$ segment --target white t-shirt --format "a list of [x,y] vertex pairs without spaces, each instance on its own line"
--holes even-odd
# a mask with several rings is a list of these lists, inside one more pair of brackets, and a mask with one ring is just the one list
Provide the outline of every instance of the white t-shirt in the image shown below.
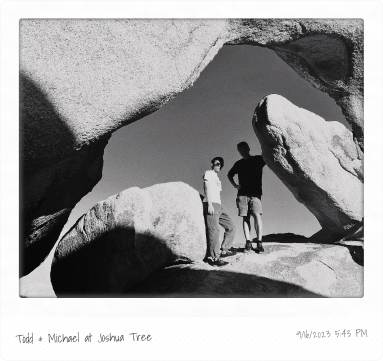
[[[203,179],[209,182],[209,187],[210,191],[211,201],[215,203],[221,204],[220,191],[221,193],[222,188],[220,179],[218,177],[217,173],[213,170],[209,170],[207,171],[206,171],[203,177]],[[203,201],[203,202],[207,202],[206,194]]]

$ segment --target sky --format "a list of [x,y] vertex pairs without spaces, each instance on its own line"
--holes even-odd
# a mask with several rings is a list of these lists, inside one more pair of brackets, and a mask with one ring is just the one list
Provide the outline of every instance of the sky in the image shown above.
[[[235,203],[236,191],[227,178],[227,173],[233,164],[241,158],[235,146],[242,140],[249,143],[252,155],[261,154],[261,147],[252,127],[252,116],[255,108],[262,98],[270,94],[279,94],[298,106],[313,112],[328,121],[339,121],[350,129],[342,114],[340,109],[328,95],[315,89],[298,75],[271,50],[259,47],[244,45],[223,47],[212,61],[203,71],[192,87],[186,90],[153,114],[120,129],[113,134],[105,150],[103,176],[100,182],[74,208],[64,229],[62,235],[85,213],[95,204],[125,189],[132,187],[144,188],[159,183],[179,181],[185,182],[203,194],[203,173],[211,167],[211,159],[216,156],[224,157],[225,165],[219,174],[222,184],[222,202],[237,225],[237,232],[234,243],[244,242],[242,227],[242,219],[238,217]],[[263,216],[264,234],[292,232],[309,237],[321,228],[313,214],[303,205],[296,200],[292,194],[266,165],[263,174]]]

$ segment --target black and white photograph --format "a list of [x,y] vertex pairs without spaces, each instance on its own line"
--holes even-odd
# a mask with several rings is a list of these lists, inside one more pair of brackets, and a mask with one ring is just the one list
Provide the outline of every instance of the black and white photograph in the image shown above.
[[363,116],[363,19],[20,19],[20,297],[363,297],[363,174],[364,135]]
[[38,1],[0,0],[1,111],[0,332],[0,360],[365,360],[381,358],[383,330],[383,211],[382,124],[383,58],[383,1],[256,1],[151,1]]

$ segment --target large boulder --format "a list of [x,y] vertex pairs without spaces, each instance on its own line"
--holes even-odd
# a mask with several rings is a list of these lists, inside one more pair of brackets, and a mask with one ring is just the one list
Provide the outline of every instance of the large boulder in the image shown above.
[[[191,85],[224,44],[248,44],[268,47],[273,50],[296,71],[313,85],[332,96],[340,105],[350,123],[363,124],[361,107],[353,117],[347,117],[357,108],[343,109],[343,104],[362,104],[363,88],[363,20],[274,19],[179,20],[167,19],[158,20],[104,19],[22,19],[20,24],[20,66],[21,80],[25,89],[22,100],[23,113],[22,120],[26,122],[27,129],[22,135],[22,140],[28,162],[37,166],[43,161],[45,166],[56,162],[74,151],[156,110]],[[354,99],[347,102],[344,98]]]
[[112,20],[22,19],[20,23],[20,105],[22,185],[21,220],[23,227],[20,237],[20,276],[27,274],[40,264],[51,250],[76,203],[93,188],[101,178],[103,151],[112,132],[155,111],[185,89],[191,86],[205,66],[211,61],[223,44],[220,35],[225,29],[226,21],[192,20]]
[[[363,149],[363,21],[356,19],[236,19],[204,20],[164,19],[160,20],[104,19],[21,19],[20,24],[20,94],[21,162],[23,175],[21,205],[24,225],[20,240],[22,249],[29,248],[32,252],[22,252],[21,275],[26,274],[44,259],[60,233],[72,208],[98,182],[102,169],[102,152],[112,132],[157,110],[192,84],[224,44],[247,44],[267,47],[273,50],[296,71],[313,85],[333,97],[352,126],[356,143]],[[89,182],[74,191],[78,169],[85,173],[99,174]],[[45,185],[39,185],[42,191],[35,192],[31,201],[28,194],[44,176]],[[73,178],[64,182],[58,175],[57,168],[64,174],[72,174]],[[84,153],[91,154],[96,152],[92,161],[83,161]],[[63,195],[72,197],[70,202],[62,200]],[[35,231],[42,226],[47,232]],[[100,166],[95,173],[95,162]]]
[[206,252],[206,239],[201,198],[198,192],[186,184],[179,182],[162,184],[143,189],[131,188],[98,203],[83,216],[58,244],[52,263],[51,280],[55,293],[59,296],[88,296],[123,293],[153,272],[176,262],[187,262],[201,260]]
[[363,217],[363,158],[357,146],[353,141],[353,134],[339,122],[328,122],[313,113],[298,107],[279,95],[270,95],[261,100],[255,111],[253,121],[254,130],[261,144],[263,157],[266,163],[291,191],[297,200],[305,205],[316,217],[324,230],[335,237],[344,236],[351,227],[361,224]]

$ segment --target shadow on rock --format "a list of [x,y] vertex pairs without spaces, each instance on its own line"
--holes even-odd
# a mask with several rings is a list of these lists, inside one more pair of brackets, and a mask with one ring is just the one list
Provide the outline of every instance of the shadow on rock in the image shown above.
[[60,241],[56,249],[51,268],[51,282],[56,295],[63,297],[81,297],[107,295],[111,297],[123,293],[153,273],[171,265],[198,261],[202,259],[206,251],[206,241],[202,213],[202,207],[197,191],[185,183],[179,182],[171,182],[142,189],[135,187],[127,189],[96,204],[85,214],[78,221]]
[[354,262],[361,266],[364,266],[364,249],[362,246],[344,245],[342,246],[346,247],[349,251],[351,256]]
[[127,297],[175,297],[180,298],[184,297],[203,298],[226,297],[224,298],[236,297],[247,298],[245,297],[288,298],[323,298],[324,296],[311,292],[299,286],[289,283],[274,280],[259,276],[235,272],[226,271],[222,269],[217,270],[213,269],[193,269],[193,266],[172,266],[153,274],[137,285],[129,290],[124,296]]
[[[73,252],[58,258],[57,251],[53,260],[51,272],[51,280],[54,291],[58,297],[113,297],[125,291],[158,269],[177,263],[185,263],[189,261],[185,258],[181,258],[174,254],[161,239],[146,235],[144,243],[136,240],[141,236],[131,227],[117,227],[108,232],[100,234],[89,243],[84,243]],[[72,237],[71,242],[76,243],[76,239]],[[65,246],[70,248],[71,244]]]
[[41,89],[40,85],[21,71],[20,76],[20,207],[20,249],[20,264],[19,269],[20,277],[27,275],[35,269],[47,256],[56,242],[73,208],[82,197],[92,190],[101,178],[102,174],[104,149],[109,140],[109,135],[104,136],[79,150],[75,151],[77,139],[75,135],[65,119],[58,112],[46,93]]

